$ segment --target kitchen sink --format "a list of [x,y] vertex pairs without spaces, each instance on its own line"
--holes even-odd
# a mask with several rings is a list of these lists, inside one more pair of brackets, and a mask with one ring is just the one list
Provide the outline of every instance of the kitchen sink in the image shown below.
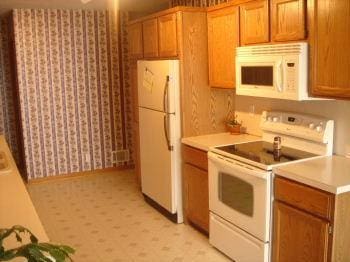
[[3,174],[10,172],[12,169],[8,161],[6,154],[2,151],[0,151],[0,175]]

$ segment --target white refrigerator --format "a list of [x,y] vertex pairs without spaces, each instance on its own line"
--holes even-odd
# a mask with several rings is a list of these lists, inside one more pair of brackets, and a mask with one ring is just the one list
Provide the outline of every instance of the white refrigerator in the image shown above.
[[140,155],[142,193],[154,201],[170,214],[176,215],[176,219],[178,223],[183,223],[181,169],[181,142],[180,97],[179,60],[158,60],[156,61],[138,61],[138,91],[139,113]]

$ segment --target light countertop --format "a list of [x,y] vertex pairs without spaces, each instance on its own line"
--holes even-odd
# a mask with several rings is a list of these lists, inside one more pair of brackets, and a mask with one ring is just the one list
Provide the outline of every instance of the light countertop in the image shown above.
[[254,141],[261,140],[261,137],[245,134],[236,135],[232,135],[229,133],[219,133],[217,134],[213,134],[200,136],[188,137],[182,139],[182,143],[196,148],[205,151],[209,151],[209,148],[219,146],[249,142]]
[[[3,136],[0,136],[0,151],[4,152],[11,166],[11,171],[4,174],[0,173],[0,228],[10,228],[14,225],[21,225],[29,229],[32,233],[38,237],[39,241],[44,242],[48,242],[49,240],[39,218],[22,179],[6,142]],[[14,238],[6,241],[4,246],[7,248],[11,248],[19,246],[19,245]]]
[[274,173],[281,176],[319,189],[335,194],[339,194],[343,193],[350,192],[350,159],[345,157],[337,156],[329,156],[301,162],[298,163],[285,165],[274,169]]

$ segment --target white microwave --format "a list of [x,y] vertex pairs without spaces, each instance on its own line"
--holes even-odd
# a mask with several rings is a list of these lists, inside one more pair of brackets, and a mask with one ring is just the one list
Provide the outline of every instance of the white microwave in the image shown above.
[[293,43],[291,44],[261,45],[253,46],[238,47],[236,51],[236,94],[240,95],[271,98],[294,100],[304,100],[315,99],[308,96],[308,43]]

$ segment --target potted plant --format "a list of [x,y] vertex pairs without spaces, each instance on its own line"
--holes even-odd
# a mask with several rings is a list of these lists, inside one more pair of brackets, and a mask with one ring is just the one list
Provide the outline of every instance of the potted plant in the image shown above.
[[[32,234],[30,230],[21,226],[14,226],[9,229],[0,229],[0,261],[9,261],[15,258],[20,257],[26,258],[28,262],[64,262],[68,260],[73,261],[70,256],[72,254],[75,252],[71,247],[63,245],[59,245],[48,243],[39,243],[38,239]],[[6,250],[3,244],[4,240],[10,236],[14,235],[19,243],[23,243],[23,238],[21,237],[25,234],[29,236],[30,243],[23,245],[16,248]]]
[[240,134],[241,132],[241,130],[242,122],[239,122],[237,118],[237,115],[233,116],[235,117],[229,118],[226,122],[226,126],[228,131],[232,134]]

